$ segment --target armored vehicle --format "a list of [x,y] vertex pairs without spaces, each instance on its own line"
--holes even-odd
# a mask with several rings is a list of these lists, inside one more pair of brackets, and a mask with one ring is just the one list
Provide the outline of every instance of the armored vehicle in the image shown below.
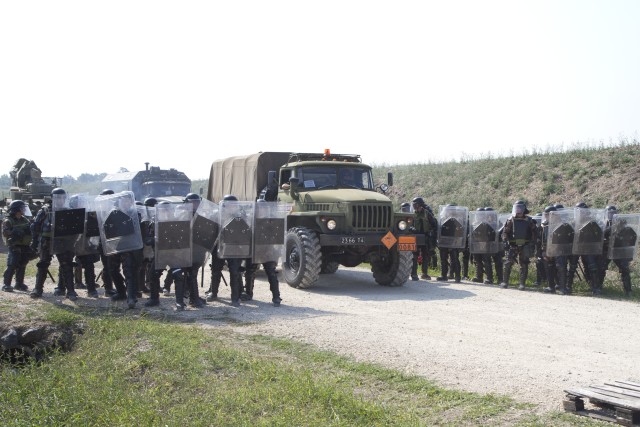
[[172,168],[167,170],[156,166],[149,167],[149,162],[146,162],[144,171],[130,172],[126,171],[107,175],[102,181],[106,187],[116,192],[127,191],[133,191],[135,200],[143,202],[147,197],[154,197],[160,201],[165,200],[174,202],[183,200],[184,196],[191,192],[191,181],[184,173]]
[[10,190],[10,200],[39,201],[44,201],[44,199],[50,197],[51,191],[58,186],[58,182],[57,178],[43,178],[41,170],[37,166],[35,162],[21,157],[14,165],[10,173],[12,182]]
[[262,152],[246,156],[231,157],[214,161],[211,168],[207,198],[218,203],[226,194],[234,194],[239,200],[252,201],[260,199],[290,203],[292,207],[286,219],[287,223],[283,269],[285,281],[292,287],[309,288],[315,284],[321,273],[335,273],[340,265],[354,267],[362,263],[369,263],[376,283],[385,286],[402,286],[409,277],[412,264],[412,253],[418,244],[424,244],[423,237],[410,232],[414,217],[412,213],[394,212],[391,200],[384,194],[392,183],[392,173],[388,174],[387,183],[376,186],[373,179],[372,168],[362,163],[360,155],[332,154],[326,150],[322,153]]

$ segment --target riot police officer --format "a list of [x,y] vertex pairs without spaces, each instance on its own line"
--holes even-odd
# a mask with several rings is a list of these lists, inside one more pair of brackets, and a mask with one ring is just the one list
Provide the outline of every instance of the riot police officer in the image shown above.
[[548,251],[550,229],[549,222],[551,212],[556,212],[557,208],[553,205],[549,205],[544,210],[537,245],[546,271],[546,275],[548,286],[542,290],[547,293],[555,293],[558,289],[562,295],[566,295],[569,293],[566,286],[567,268],[567,257],[564,255],[553,255]]
[[2,220],[2,234],[7,244],[9,250],[6,269],[3,276],[3,285],[2,290],[6,292],[13,292],[13,288],[11,282],[15,273],[15,290],[28,291],[28,286],[24,284],[24,279],[26,267],[34,252],[30,248],[32,240],[30,230],[30,222],[25,215],[30,212],[28,207],[24,201],[20,200],[14,200],[9,204],[8,211],[8,215]]
[[[610,247],[614,244],[613,240],[612,231],[613,219],[614,215],[618,213],[618,209],[614,205],[610,205],[605,208],[607,216],[606,226],[604,232],[604,238],[603,253],[600,259],[599,282],[603,283],[609,265],[612,260],[615,263],[619,270],[624,292],[627,297],[631,294],[631,289],[630,262],[632,261],[631,254],[633,253],[633,249],[626,251],[629,257],[621,258],[610,258],[610,254],[614,251],[610,251]],[[635,248],[635,239],[631,238],[628,243],[634,243],[629,248]],[[629,234],[633,236],[633,232]],[[623,237],[621,241],[625,240]]]
[[[241,268],[242,258],[219,258],[216,243],[212,253],[211,276],[211,286],[206,299],[208,301],[214,301],[217,299],[220,283],[223,278],[222,273],[225,263],[229,270],[230,275],[231,301],[232,305],[237,307],[240,306],[240,299],[242,284]],[[229,194],[224,196],[222,201],[231,202],[238,201],[236,196]]]
[[524,201],[519,200],[514,203],[512,210],[512,214],[505,223],[502,235],[502,238],[505,243],[505,257],[502,288],[507,288],[509,285],[511,270],[514,263],[518,263],[520,267],[520,277],[518,289],[524,290],[528,274],[528,270],[530,259],[533,254],[533,246],[536,236],[536,226],[534,221],[528,214],[529,212]]
[[433,215],[426,210],[426,204],[422,197],[415,197],[412,201],[413,209],[415,213],[414,223],[415,233],[424,234],[425,238],[425,246],[418,246],[418,251],[414,253],[411,276],[412,280],[418,280],[417,271],[419,264],[422,271],[421,279],[432,280],[428,273],[428,265],[434,249],[431,245],[433,240],[433,235],[436,231],[438,226],[437,221]]
[[[32,239],[33,237],[32,246],[34,249],[39,244],[39,261],[36,265],[37,269],[35,288],[30,295],[34,298],[38,298],[42,296],[44,283],[53,257],[52,253],[53,223],[53,211],[65,208],[66,204],[67,194],[65,190],[61,188],[56,188],[52,191],[50,204],[42,207],[31,225]],[[61,276],[58,285],[54,291],[54,296],[65,296],[72,301],[77,300],[78,294],[75,292],[74,283],[73,260],[75,255],[73,251],[64,250],[55,255],[59,263]]]
[[[573,282],[579,266],[579,262],[581,262],[583,266],[583,272],[586,280],[590,286],[594,296],[597,296],[601,294],[602,284],[598,270],[599,270],[596,255],[588,254],[578,251],[578,253],[574,252],[574,254],[569,257],[569,267],[567,277],[567,288],[572,289]],[[589,209],[588,205],[584,202],[580,202],[575,205],[575,209]],[[574,251],[576,247],[574,243]]]

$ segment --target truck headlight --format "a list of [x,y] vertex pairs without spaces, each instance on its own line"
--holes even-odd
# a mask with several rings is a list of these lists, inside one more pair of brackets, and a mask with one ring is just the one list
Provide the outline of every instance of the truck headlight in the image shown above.
[[400,220],[397,225],[399,230],[404,231],[408,228],[407,222],[403,220]]
[[337,226],[337,224],[335,220],[331,219],[329,220],[328,220],[326,224],[328,229],[331,230],[335,230]]

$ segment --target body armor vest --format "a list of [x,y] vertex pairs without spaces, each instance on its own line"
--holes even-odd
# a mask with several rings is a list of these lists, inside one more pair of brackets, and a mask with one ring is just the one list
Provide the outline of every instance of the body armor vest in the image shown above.
[[513,220],[512,239],[519,246],[527,243],[530,239],[529,222],[529,218],[515,218],[514,216]]

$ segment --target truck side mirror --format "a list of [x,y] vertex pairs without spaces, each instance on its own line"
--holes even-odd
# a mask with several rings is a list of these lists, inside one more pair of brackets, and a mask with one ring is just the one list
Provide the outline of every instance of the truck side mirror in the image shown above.
[[298,192],[299,182],[299,178],[291,177],[289,181],[290,187],[291,197],[297,200],[299,196]]
[[387,182],[388,186],[392,186],[393,184],[393,173],[389,171],[387,174]]

